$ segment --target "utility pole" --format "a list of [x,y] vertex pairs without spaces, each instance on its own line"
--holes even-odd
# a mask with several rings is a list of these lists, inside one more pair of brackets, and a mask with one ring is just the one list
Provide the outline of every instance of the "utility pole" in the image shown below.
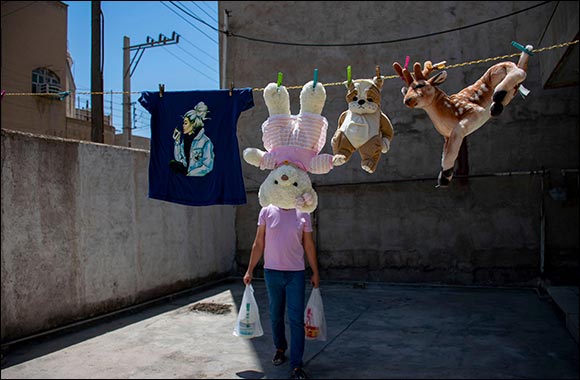
[[227,61],[228,49],[229,27],[229,19],[231,11],[225,9],[223,16],[223,26],[226,33],[221,36],[222,40],[222,55],[221,53],[222,58],[222,62],[221,67],[222,67],[221,78],[221,88],[227,88]]
[[129,61],[130,57],[130,38],[124,35],[123,46],[123,97],[122,95],[123,103],[123,114],[122,118],[123,122],[123,146],[131,147],[131,114],[130,110],[131,96],[130,65]]
[[[123,48],[123,145],[126,146],[131,147],[131,132],[132,128],[131,117],[131,83],[130,79],[134,72],[146,48],[175,44],[179,43],[179,35],[174,31],[171,38],[168,38],[162,34],[159,35],[159,40],[157,41],[147,35],[146,43],[133,46],[130,46],[130,38],[124,35]],[[137,51],[131,60],[130,58],[130,51],[135,50]]]
[[92,2],[91,23],[92,27],[91,64],[91,101],[92,105],[91,114],[91,141],[102,143],[104,142],[104,128],[103,123],[104,119],[103,110],[103,80],[101,54],[101,20],[102,22],[100,1],[94,0]]

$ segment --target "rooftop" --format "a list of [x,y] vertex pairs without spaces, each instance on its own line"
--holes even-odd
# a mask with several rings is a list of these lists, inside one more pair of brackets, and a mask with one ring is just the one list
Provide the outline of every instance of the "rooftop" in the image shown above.
[[[345,379],[370,378],[578,378],[578,344],[567,329],[566,322],[551,297],[531,288],[499,288],[396,285],[377,283],[329,283],[322,281],[321,286],[328,331],[327,341],[306,341],[305,370],[311,378]],[[256,278],[253,282],[264,334],[261,338],[241,339],[232,334],[244,287],[241,279],[229,279],[190,291],[126,312],[99,319],[70,329],[5,347],[1,378],[247,378],[287,378],[290,372],[287,363],[275,368],[271,363],[274,351],[268,314],[268,300],[264,282]],[[193,310],[192,306],[200,302],[231,306],[231,311],[224,314]],[[312,290],[308,284],[306,300]]]

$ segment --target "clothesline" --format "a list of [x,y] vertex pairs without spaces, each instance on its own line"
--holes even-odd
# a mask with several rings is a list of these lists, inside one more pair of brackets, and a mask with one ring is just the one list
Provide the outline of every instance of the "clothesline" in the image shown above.
[[[437,66],[437,69],[450,69],[489,62],[498,60],[507,59],[519,56],[521,52],[511,54],[476,60],[457,64],[445,65],[445,64]],[[2,96],[66,96],[71,92],[51,93],[14,93],[6,92]],[[96,95],[141,94],[143,91],[122,92],[124,91],[112,91],[92,92],[75,92],[76,95]],[[546,51],[578,44],[580,40],[575,40],[569,42],[558,44],[543,48],[531,50],[534,53],[540,53]],[[321,84],[325,87],[340,86],[344,85],[344,81]],[[388,76],[381,76],[383,80],[399,78],[399,75],[390,75]],[[290,90],[297,89],[302,89],[303,85],[297,86],[286,86],[286,89]],[[264,91],[265,87],[259,88],[252,88],[252,91],[259,92]]]

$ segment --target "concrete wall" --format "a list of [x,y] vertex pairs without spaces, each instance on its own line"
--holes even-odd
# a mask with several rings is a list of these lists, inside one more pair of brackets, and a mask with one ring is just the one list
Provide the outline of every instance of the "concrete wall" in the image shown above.
[[[578,269],[578,221],[579,99],[578,87],[544,90],[537,55],[530,59],[529,72],[525,85],[532,93],[524,100],[519,96],[498,116],[466,139],[469,180],[462,184],[457,178],[448,189],[434,189],[439,170],[443,138],[436,132],[424,111],[407,109],[403,104],[400,90],[404,83],[398,78],[386,80],[382,92],[382,110],[393,122],[395,133],[390,152],[382,157],[378,170],[372,176],[361,169],[359,157],[325,175],[310,175],[319,194],[319,207],[315,213],[317,242],[322,278],[364,281],[429,282],[472,284],[532,283],[541,276],[578,282],[563,267]],[[312,47],[280,45],[222,36],[221,55],[225,62],[223,86],[260,88],[276,80],[278,70],[283,72],[285,86],[300,86],[312,79],[314,68],[319,69],[319,82],[332,83],[346,80],[346,66],[352,65],[353,79],[372,77],[378,64],[384,75],[393,75],[392,62],[404,63],[407,54],[414,61],[446,61],[449,65],[519,52],[510,45],[513,40],[539,48],[544,29],[548,27],[555,4],[546,4],[523,13],[471,28],[406,42],[343,47]],[[349,43],[393,40],[453,29],[498,17],[538,4],[533,2],[235,2],[219,2],[221,23],[226,9],[230,11],[229,30],[235,34],[269,40],[303,43]],[[268,173],[244,163],[243,168],[250,204],[237,210],[236,224],[239,274],[245,271],[258,216],[257,189]],[[269,116],[260,91],[254,91],[255,107],[242,114],[238,126],[239,148],[262,147],[260,124]],[[450,95],[476,81],[497,60],[447,70],[448,78],[440,87]],[[337,127],[338,116],[347,109],[344,85],[326,86],[327,99],[323,112],[330,124],[324,153],[331,153],[330,140]],[[553,200],[548,192],[559,187],[567,188],[567,200]],[[299,111],[299,91],[290,89],[292,114]],[[544,175],[502,176],[495,173],[543,171]],[[576,169],[564,176],[561,169]]]
[[[150,150],[150,138],[136,135],[131,135],[131,147],[133,148],[145,150]],[[126,136],[124,139],[123,134],[116,134],[114,137],[115,145],[122,146],[126,146]]]
[[[62,134],[58,134],[57,136],[69,139],[91,141],[92,125],[90,120],[66,117],[66,128]],[[103,127],[104,144],[114,145],[115,141],[115,128],[110,125],[104,124]],[[4,128],[9,128],[9,125],[5,125]]]
[[128,306],[188,288],[202,281],[230,273],[235,255],[234,206],[189,207],[147,198],[149,152],[140,150],[45,137],[2,129],[2,147],[1,300],[1,341],[7,341]]
[[[555,88],[574,85],[578,87],[579,79],[579,48],[577,43],[565,49],[557,49],[541,54],[538,58],[540,62],[542,81],[545,88]],[[576,1],[566,1],[564,2],[558,2],[553,13],[551,22],[545,29],[540,42],[542,46],[549,46],[560,43],[564,40],[571,41],[580,39],[579,20],[580,2]]]

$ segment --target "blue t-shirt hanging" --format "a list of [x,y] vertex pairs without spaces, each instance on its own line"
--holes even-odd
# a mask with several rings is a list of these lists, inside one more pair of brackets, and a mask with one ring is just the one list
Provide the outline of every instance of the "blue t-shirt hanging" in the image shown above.
[[149,170],[149,197],[157,199],[192,206],[204,206],[218,204],[246,204],[246,199],[236,129],[238,119],[240,114],[254,106],[252,89],[248,88],[240,89],[227,90],[166,92],[160,97],[158,92],[143,92],[138,102],[151,114],[151,144]]

